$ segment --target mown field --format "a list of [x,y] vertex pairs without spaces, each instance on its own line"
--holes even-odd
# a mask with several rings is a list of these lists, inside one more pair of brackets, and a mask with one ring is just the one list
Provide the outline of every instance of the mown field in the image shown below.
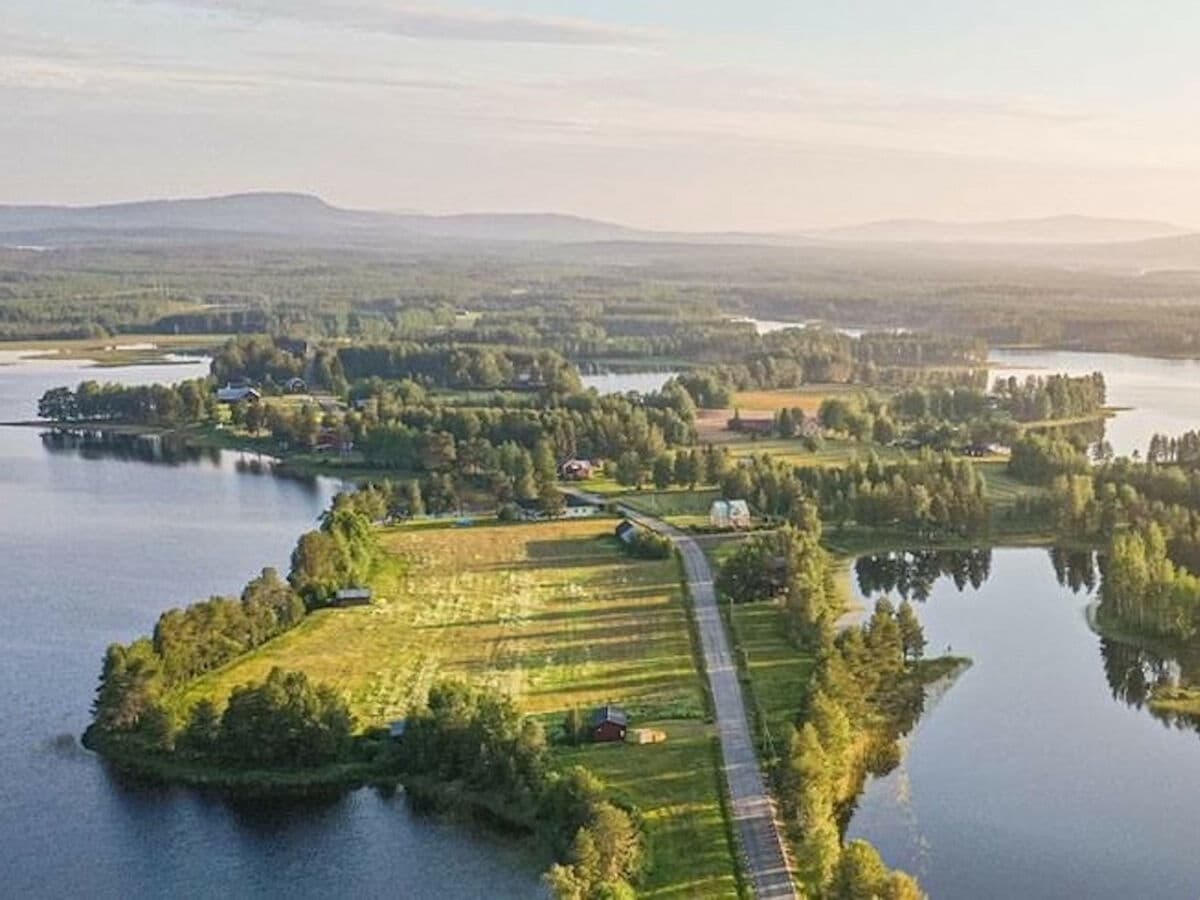
[[376,598],[372,606],[316,612],[296,628],[242,659],[193,683],[175,703],[183,708],[208,695],[222,701],[236,685],[263,678],[274,665],[299,670],[344,692],[362,726],[386,724],[421,703],[429,686],[441,676],[461,677],[509,692],[527,712],[543,717],[549,734],[556,730],[567,710],[614,702],[629,710],[632,727],[654,727],[668,733],[666,744],[559,747],[564,764],[584,763],[640,807],[646,817],[653,867],[643,888],[651,896],[718,896],[735,894],[734,856],[721,806],[718,768],[712,750],[713,727],[706,722],[702,679],[695,663],[676,561],[632,561],[620,553],[612,536],[613,519],[514,525],[483,524],[473,527],[401,527],[384,530],[380,536],[387,553],[372,582]]
[[231,335],[180,335],[129,334],[108,338],[64,340],[25,340],[0,342],[0,350],[46,355],[59,360],[91,360],[101,367],[164,363],[164,354],[187,351],[196,352],[220,346]]

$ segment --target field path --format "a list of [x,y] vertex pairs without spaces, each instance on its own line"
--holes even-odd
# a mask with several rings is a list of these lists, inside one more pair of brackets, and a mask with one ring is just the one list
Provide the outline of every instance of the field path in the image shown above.
[[[797,896],[771,800],[757,759],[737,671],[725,629],[719,613],[711,568],[700,546],[687,534],[660,520],[621,507],[620,512],[627,518],[671,538],[681,554],[700,634],[704,663],[712,694],[723,759],[723,767],[732,804],[736,830],[755,895],[760,898],[793,898]],[[568,489],[580,496],[599,503],[604,499]]]

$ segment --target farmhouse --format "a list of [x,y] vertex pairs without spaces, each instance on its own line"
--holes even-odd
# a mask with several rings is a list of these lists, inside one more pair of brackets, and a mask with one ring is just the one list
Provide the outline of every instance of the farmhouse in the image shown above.
[[255,402],[262,398],[260,392],[253,388],[245,385],[237,386],[229,384],[217,391],[217,402],[233,404],[244,401]]
[[614,706],[607,705],[597,709],[593,714],[591,724],[591,734],[594,742],[616,742],[625,740],[628,723],[628,717],[624,710]]
[[564,518],[583,518],[596,515],[602,511],[603,507],[594,502],[572,494],[565,494]]
[[369,605],[373,594],[369,588],[352,587],[353,588],[344,588],[337,591],[333,603],[338,606],[346,606]]
[[736,416],[727,422],[727,429],[739,433],[755,435],[764,435],[768,436],[774,433],[776,427],[774,419],[768,418],[744,418]]
[[740,499],[733,500],[715,500],[710,509],[710,524],[717,528],[749,528],[751,524],[751,516],[747,501]]

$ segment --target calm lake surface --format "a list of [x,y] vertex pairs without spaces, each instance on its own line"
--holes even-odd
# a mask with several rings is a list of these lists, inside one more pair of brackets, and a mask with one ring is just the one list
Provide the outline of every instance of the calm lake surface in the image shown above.
[[975,662],[926,712],[907,740],[903,763],[887,776],[870,781],[849,824],[849,838],[864,837],[877,846],[888,863],[916,874],[932,898],[1194,898],[1200,895],[1200,857],[1194,846],[1200,827],[1200,738],[1195,731],[1167,726],[1133,704],[1141,694],[1110,689],[1110,683],[1129,683],[1129,671],[1144,664],[1133,649],[1104,642],[1088,628],[1085,610],[1091,598],[1086,585],[1077,592],[1060,585],[1047,550],[1011,549],[991,553],[990,576],[978,589],[941,577],[918,610],[933,654],[950,648]]
[[992,350],[989,382],[997,377],[1057,374],[1083,375],[1099,370],[1105,375],[1109,406],[1130,407],[1106,421],[1106,437],[1117,455],[1145,454],[1151,435],[1157,432],[1174,436],[1200,427],[1200,360],[1155,359],[1122,354],[1061,351]]
[[[298,481],[254,473],[237,454],[219,453],[152,463],[106,449],[45,445],[36,428],[0,428],[0,566],[6,575],[0,614],[0,897],[424,897],[537,896],[539,864],[499,839],[412,814],[404,798],[362,789],[326,803],[230,803],[188,790],[122,784],[75,741],[89,720],[89,707],[105,645],[148,633],[161,610],[218,593],[234,593],[265,564],[285,569],[293,542],[312,525],[339,485],[332,480]],[[208,371],[206,362],[84,371],[79,363],[22,360],[0,353],[0,421],[31,419],[42,390],[88,378],[134,383],[195,377]]]

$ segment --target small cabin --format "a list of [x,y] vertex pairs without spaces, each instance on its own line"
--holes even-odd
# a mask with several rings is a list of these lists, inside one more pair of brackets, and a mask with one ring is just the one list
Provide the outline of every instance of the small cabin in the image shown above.
[[751,515],[747,501],[740,499],[733,500],[715,500],[710,508],[710,523],[714,528],[735,529],[747,528],[751,527]]
[[337,606],[353,606],[368,605],[371,603],[372,593],[369,588],[356,587],[339,589],[336,593],[333,604]]
[[636,533],[637,526],[629,520],[624,520],[615,527],[615,536],[623,543],[628,544],[632,542]]
[[619,742],[625,740],[628,724],[628,717],[624,710],[614,706],[606,705],[596,710],[593,714],[591,722],[591,734],[593,742]]

